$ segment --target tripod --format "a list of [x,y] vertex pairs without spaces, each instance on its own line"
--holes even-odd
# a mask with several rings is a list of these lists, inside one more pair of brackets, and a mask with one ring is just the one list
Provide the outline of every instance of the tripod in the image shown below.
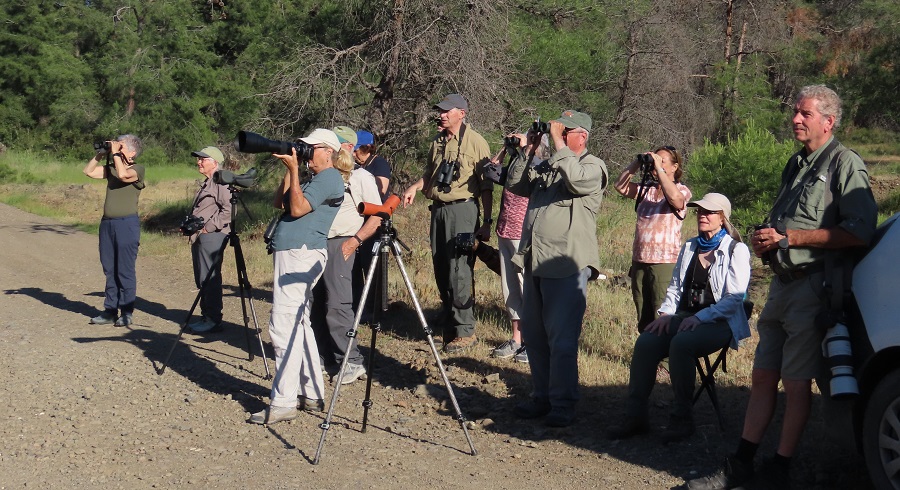
[[252,315],[256,334],[260,347],[266,373],[265,379],[272,379],[265,353],[261,333],[252,299],[252,287],[249,281],[239,236],[236,230],[236,213],[238,201],[244,208],[249,216],[246,206],[239,197],[240,190],[232,183],[227,186],[231,192],[231,218],[230,231],[220,247],[216,261],[207,273],[194,300],[192,305],[180,327],[180,331],[162,365],[157,370],[158,375],[162,375],[193,314],[208,285],[213,274],[220,269],[224,257],[224,253],[229,244],[234,248],[237,276],[247,343],[248,360],[253,361],[252,341],[249,324],[248,307]]
[[[380,228],[380,236],[373,249],[373,259],[370,264],[360,301],[361,306],[356,313],[354,323],[350,331],[346,334],[349,340],[346,352],[351,349],[356,338],[364,304],[373,282],[380,280],[379,288],[382,292],[382,306],[386,305],[387,271],[387,258],[389,250],[393,253],[427,339],[456,414],[457,419],[464,433],[473,457],[477,453],[465,424],[466,420],[461,411],[434,342],[432,329],[428,326],[401,258],[400,245],[409,250],[399,239],[389,216],[384,216]],[[340,391],[345,369],[350,356],[344,355],[337,378],[334,382],[334,389],[325,419],[319,426],[322,432],[313,463],[318,464]],[[365,398],[363,402],[364,412],[361,432],[366,432],[368,412],[373,403],[370,398],[373,377],[370,373],[367,379]],[[375,356],[377,332],[381,329],[377,323],[373,328],[368,360],[368,370],[371,374]],[[379,261],[383,262],[381,273],[376,276],[375,271]]]

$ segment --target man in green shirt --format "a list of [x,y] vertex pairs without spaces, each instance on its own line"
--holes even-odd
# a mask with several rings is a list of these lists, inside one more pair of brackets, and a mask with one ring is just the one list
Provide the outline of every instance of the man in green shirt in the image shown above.
[[[136,261],[140,237],[140,223],[138,217],[138,199],[144,186],[144,167],[133,162],[142,150],[142,141],[134,135],[122,135],[115,140],[106,142],[109,148],[102,149],[88,162],[83,171],[90,178],[107,180],[107,185],[103,216],[99,230],[99,247],[101,263],[106,279],[104,310],[100,315],[91,319],[90,324],[114,324],[118,326],[131,326],[136,294]],[[105,165],[100,165],[100,161],[105,161]]]
[[[489,238],[492,212],[492,181],[484,178],[483,167],[490,158],[490,150],[484,138],[464,122],[469,106],[460,94],[450,94],[433,107],[439,112],[439,132],[432,142],[427,163],[421,178],[405,190],[403,197],[404,207],[412,203],[416,193],[421,190],[427,199],[431,199],[431,249],[436,282],[441,295],[444,319],[444,350],[451,353],[470,348],[476,344],[474,307],[473,255],[460,252],[455,245],[455,237],[461,233],[474,233],[484,239]],[[480,228],[476,197],[480,197],[484,223]]]
[[[784,387],[786,401],[780,439],[774,457],[765,461],[759,473],[761,488],[789,488],[789,463],[799,442],[811,408],[811,381],[824,371],[821,343],[827,329],[816,320],[827,308],[823,284],[826,278],[825,264],[828,257],[838,257],[868,245],[874,233],[877,219],[877,205],[872,194],[865,165],[861,158],[835,140],[833,134],[841,119],[841,100],[835,92],[823,85],[806,86],[796,95],[792,123],[795,138],[804,147],[790,158],[782,175],[782,183],[767,224],[754,232],[751,241],[754,253],[768,262],[776,276],[772,280],[767,301],[758,319],[759,343],[755,354],[751,390],[742,435],[736,453],[726,459],[725,468],[717,474],[688,482],[689,489],[727,489],[742,486],[754,477],[753,459],[775,411],[779,381]],[[827,394],[828,386],[826,382],[820,389]]]
[[[514,194],[529,197],[519,249],[511,261],[523,270],[523,308],[520,326],[524,342],[527,347],[533,382],[532,399],[515,407],[515,414],[521,418],[545,418],[545,424],[555,427],[569,426],[574,420],[576,403],[579,397],[577,360],[578,346],[587,299],[587,280],[599,277],[599,257],[596,230],[597,215],[608,180],[608,174],[604,161],[588,152],[587,143],[592,124],[591,116],[577,111],[565,111],[559,119],[549,122],[549,136],[556,151],[550,159],[536,166],[529,166],[530,156],[523,158],[521,153],[510,165],[507,178],[507,189]],[[541,135],[533,131],[526,135],[516,135],[522,144],[530,147],[525,154],[533,155]]]

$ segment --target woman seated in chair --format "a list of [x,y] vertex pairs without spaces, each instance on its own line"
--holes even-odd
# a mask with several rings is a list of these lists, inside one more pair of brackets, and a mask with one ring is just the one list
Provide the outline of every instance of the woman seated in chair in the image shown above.
[[716,352],[728,344],[736,350],[739,341],[749,336],[750,332],[743,302],[750,278],[750,252],[730,222],[731,202],[722,194],[710,193],[686,206],[697,208],[698,236],[687,241],[681,249],[665,299],[659,310],[660,317],[648,325],[635,343],[631,366],[625,417],[622,424],[608,429],[608,436],[617,440],[648,431],[648,400],[656,379],[657,365],[668,356],[671,382],[674,393],[669,424],[661,436],[664,442],[679,441],[693,434],[692,401],[695,379],[695,359]]

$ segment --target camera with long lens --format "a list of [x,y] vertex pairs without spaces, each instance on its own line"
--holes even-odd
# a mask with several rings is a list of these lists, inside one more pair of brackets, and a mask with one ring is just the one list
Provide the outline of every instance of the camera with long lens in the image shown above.
[[436,188],[441,192],[449,192],[452,182],[459,177],[459,163],[455,161],[445,160],[439,165],[435,180]]
[[548,122],[544,122],[539,120],[532,122],[531,130],[536,133],[542,134],[549,133],[550,129],[550,126]]
[[110,141],[98,141],[100,142],[95,142],[93,143],[93,147],[96,152],[100,152],[102,151],[109,152],[111,149],[111,145]]
[[291,154],[291,148],[296,150],[298,160],[303,161],[308,161],[312,159],[314,151],[314,146],[301,141],[293,142],[288,142],[268,139],[258,134],[247,131],[239,131],[234,142],[234,146],[237,151],[244,153],[260,153]]
[[248,188],[254,186],[256,183],[257,172],[255,168],[252,168],[245,173],[239,175],[227,170],[219,170],[214,173],[212,177],[213,182],[217,184],[227,185],[231,185],[242,188]]
[[473,253],[475,249],[475,237],[474,233],[458,233],[454,239],[454,244],[457,251],[460,255],[467,255]]
[[521,141],[519,137],[513,136],[509,136],[504,138],[504,146],[511,149],[516,149],[520,147]]
[[204,225],[204,220],[202,217],[191,215],[187,215],[183,220],[179,227],[183,235],[188,236],[192,235],[198,232],[203,229]]
[[854,375],[852,349],[848,327],[841,322],[837,322],[830,328],[826,332],[822,347],[823,353],[827,360],[831,371],[830,390],[831,397],[835,399],[851,398],[860,394],[857,380]]

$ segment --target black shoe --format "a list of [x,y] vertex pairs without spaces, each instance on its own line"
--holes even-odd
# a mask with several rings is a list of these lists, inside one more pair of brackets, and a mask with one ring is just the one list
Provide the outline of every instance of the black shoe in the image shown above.
[[551,409],[549,413],[545,416],[544,422],[546,426],[557,428],[567,427],[573,424],[575,420],[575,408],[564,408],[556,407]]
[[636,435],[647,433],[649,429],[648,423],[646,417],[630,416],[626,416],[625,421],[620,425],[613,426],[607,429],[606,436],[610,439],[616,440],[629,438]]
[[551,412],[551,406],[548,399],[544,398],[536,398],[526,402],[515,405],[513,412],[516,417],[524,419],[533,419],[542,417]]
[[713,475],[688,481],[685,486],[688,490],[728,490],[740,487],[748,483],[753,479],[754,471],[752,463],[746,463],[731,456],[727,457],[723,468]]
[[667,443],[678,442],[691,436],[695,431],[695,427],[692,418],[675,417],[671,417],[669,424],[662,433],[661,436],[663,443]]
[[125,313],[117,319],[114,324],[117,327],[122,327],[129,326],[133,324],[133,317],[131,313]]

